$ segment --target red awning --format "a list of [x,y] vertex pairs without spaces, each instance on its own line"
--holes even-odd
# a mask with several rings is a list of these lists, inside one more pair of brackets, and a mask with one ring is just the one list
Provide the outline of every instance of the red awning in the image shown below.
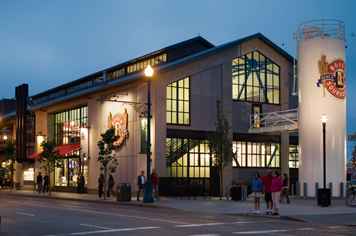
[[73,154],[73,152],[80,150],[80,144],[63,144],[58,146],[57,145],[56,150],[60,156],[66,156],[72,154]]
[[[55,149],[60,156],[64,157],[74,153],[76,151],[80,150],[80,144],[64,144],[57,146]],[[33,152],[28,158],[28,159],[37,160],[41,158],[41,156],[42,152]]]
[[40,159],[41,156],[40,156],[42,152],[35,152],[31,154],[28,158],[29,159],[35,160]]

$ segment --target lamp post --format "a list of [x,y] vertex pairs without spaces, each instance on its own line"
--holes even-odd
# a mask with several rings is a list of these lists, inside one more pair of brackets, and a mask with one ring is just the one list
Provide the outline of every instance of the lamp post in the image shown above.
[[323,142],[323,188],[326,189],[326,125],[327,119],[326,115],[322,115],[321,119],[322,123],[322,128],[323,138],[322,136]]
[[153,68],[149,65],[144,69],[145,76],[147,79],[147,145],[146,149],[147,159],[147,180],[145,186],[143,202],[146,203],[150,203],[154,202],[154,200],[152,194],[151,170],[151,125],[150,121],[151,117],[151,79],[153,76],[154,72]]
[[323,207],[327,207],[331,205],[331,189],[327,189],[326,186],[326,125],[327,119],[326,115],[322,115],[321,119],[322,125],[322,143],[323,167],[323,188],[319,189],[321,188],[318,189],[317,198],[318,205]]

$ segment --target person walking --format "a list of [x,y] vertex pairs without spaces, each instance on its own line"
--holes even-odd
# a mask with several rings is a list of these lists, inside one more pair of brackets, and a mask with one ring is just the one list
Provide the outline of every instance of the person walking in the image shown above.
[[137,178],[137,184],[138,188],[137,195],[137,201],[140,201],[140,195],[142,191],[143,193],[145,182],[146,182],[144,174],[144,171],[141,171],[141,173]]
[[279,215],[280,196],[283,185],[283,181],[278,171],[275,171],[273,174],[272,182],[271,187],[272,196],[273,208],[273,215]]
[[112,174],[109,175],[108,186],[107,193],[107,197],[111,197],[110,196],[113,192],[113,188],[115,183]]
[[272,211],[273,205],[271,188],[272,182],[272,172],[270,169],[267,174],[267,175],[261,177],[261,179],[263,183],[263,189],[266,205],[266,214],[268,215],[272,215]]
[[283,199],[286,199],[286,203],[289,204],[290,204],[289,191],[289,179],[287,174],[285,172],[283,175],[283,184],[281,196],[281,202],[283,202]]
[[254,199],[254,207],[255,213],[260,214],[260,199],[262,195],[263,187],[263,183],[261,179],[260,174],[257,172],[255,176],[253,177],[251,187],[252,192]]
[[41,193],[42,189],[43,179],[41,172],[39,172],[36,179],[37,187],[37,192],[40,193]]
[[158,187],[159,181],[159,177],[156,171],[154,170],[153,170],[151,175],[151,179],[153,188],[153,193],[156,200],[159,200],[159,191]]
[[43,193],[47,193],[49,190],[49,177],[47,173],[43,178]]
[[98,190],[99,198],[101,198],[103,196],[104,192],[104,183],[105,179],[103,174],[100,174],[100,175],[98,179]]

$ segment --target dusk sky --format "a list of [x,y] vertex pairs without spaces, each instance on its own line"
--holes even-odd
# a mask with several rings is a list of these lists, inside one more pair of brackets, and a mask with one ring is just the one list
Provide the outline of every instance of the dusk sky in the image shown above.
[[149,1],[98,0],[94,1],[86,0],[30,1],[0,0],[0,7],[0,97],[13,97],[15,86],[22,83],[29,83],[31,95],[127,60],[192,37],[201,35],[216,45],[243,37],[257,32],[261,32],[292,55],[295,55],[296,45],[293,35],[300,23],[309,20],[327,18],[342,20],[346,25],[347,48],[346,55],[348,95],[348,119],[349,131],[356,131],[356,125],[350,122],[356,118],[356,109],[353,105],[356,99],[356,70],[356,14],[356,1],[352,0],[303,0],[236,1],[209,0],[199,1],[186,0],[176,1],[153,0]]

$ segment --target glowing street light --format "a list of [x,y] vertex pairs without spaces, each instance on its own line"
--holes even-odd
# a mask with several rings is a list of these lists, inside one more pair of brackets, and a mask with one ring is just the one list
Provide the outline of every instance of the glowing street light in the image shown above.
[[153,68],[149,65],[145,68],[144,72],[146,77],[152,77],[154,73],[154,72]]
[[154,72],[153,68],[149,65],[145,68],[144,73],[147,78],[147,138],[147,145],[146,149],[147,159],[147,180],[145,186],[144,196],[143,201],[145,203],[150,203],[154,202],[154,200],[152,194],[153,192],[151,178],[151,125],[150,121],[151,115],[151,77],[153,77]]

